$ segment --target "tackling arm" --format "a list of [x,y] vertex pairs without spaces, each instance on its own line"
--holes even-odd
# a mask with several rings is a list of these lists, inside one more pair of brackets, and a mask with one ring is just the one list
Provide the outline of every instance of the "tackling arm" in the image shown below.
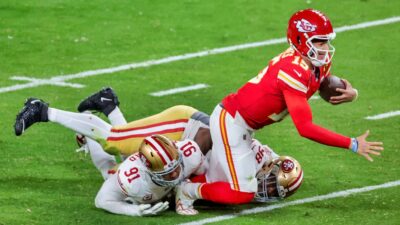
[[152,206],[149,204],[141,204],[129,203],[125,201],[127,198],[121,190],[117,182],[117,176],[113,175],[107,180],[106,180],[96,196],[95,203],[96,207],[107,211],[112,213],[117,214],[132,216],[142,216],[155,215],[161,212],[166,210],[168,207],[168,202],[160,202]]

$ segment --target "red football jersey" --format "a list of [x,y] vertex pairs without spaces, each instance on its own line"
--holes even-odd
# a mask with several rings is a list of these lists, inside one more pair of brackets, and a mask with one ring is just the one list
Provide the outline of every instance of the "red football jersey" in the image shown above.
[[346,148],[350,146],[350,138],[332,132],[316,125],[312,123],[312,114],[307,101],[319,88],[321,81],[330,74],[330,64],[316,68],[310,68],[302,58],[299,53],[290,48],[285,51],[270,61],[269,65],[254,78],[249,81],[236,92],[225,97],[222,102],[225,109],[234,117],[238,111],[249,126],[256,130],[275,122],[281,121],[288,113],[288,100],[291,101],[292,111],[290,112],[294,122],[301,135],[321,143],[334,146]]
[[269,65],[256,76],[239,89],[236,93],[231,94],[224,98],[222,103],[227,111],[234,116],[237,110],[243,117],[249,126],[255,129],[259,129],[265,126],[283,119],[288,113],[282,90],[286,89],[309,98],[318,90],[321,80],[329,74],[329,70],[330,64],[325,67],[319,67],[320,72],[318,76],[314,73],[302,59],[299,53],[290,48],[270,61]]

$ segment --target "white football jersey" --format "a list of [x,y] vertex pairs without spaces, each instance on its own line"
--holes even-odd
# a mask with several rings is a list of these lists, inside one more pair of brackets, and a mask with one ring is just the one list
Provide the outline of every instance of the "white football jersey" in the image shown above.
[[188,139],[185,140],[176,142],[177,147],[181,154],[183,159],[184,173],[184,177],[187,178],[192,175],[194,174],[195,175],[204,174],[208,168],[208,162],[205,157],[202,153],[197,143],[192,140]]
[[172,187],[163,187],[156,184],[152,181],[150,176],[147,171],[147,167],[143,164],[139,157],[139,153],[135,153],[128,157],[119,167],[116,174],[118,183],[123,193],[128,196],[133,200],[138,203],[152,203],[157,201],[163,198],[168,192],[172,190]]
[[258,140],[254,139],[253,139],[251,144],[251,148],[255,155],[256,162],[257,164],[256,166],[256,170],[257,172],[261,170],[261,169],[265,163],[269,163],[278,158],[279,158],[279,154],[278,156],[270,147],[266,145],[262,145]]
[[209,126],[203,122],[203,121],[191,118],[190,118],[185,128],[184,132],[182,136],[182,140],[189,139],[194,140],[195,136],[196,136],[199,129],[202,128],[208,128],[209,130]]
[[[124,194],[130,197],[130,199],[138,203],[152,203],[158,201],[167,195],[174,187],[163,187],[154,183],[147,171],[147,167],[142,162],[139,157],[139,153],[135,153],[128,157],[119,167],[116,174],[119,186]],[[200,174],[205,172],[207,166],[207,162],[198,145],[193,140],[185,140],[183,141],[179,141],[175,143],[177,146],[182,156],[183,162],[183,171],[185,179],[194,174]]]

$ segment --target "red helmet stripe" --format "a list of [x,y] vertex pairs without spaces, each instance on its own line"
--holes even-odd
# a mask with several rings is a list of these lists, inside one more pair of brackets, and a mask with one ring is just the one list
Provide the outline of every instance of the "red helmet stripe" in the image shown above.
[[152,144],[153,139],[150,137],[151,138],[146,138],[145,140],[156,152],[160,157],[164,164],[167,165],[167,163],[165,159],[162,154],[162,153],[159,152],[158,149],[154,144],[153,142]]
[[301,184],[303,180],[303,171],[301,170],[300,174],[294,182],[290,185],[289,185],[288,189],[289,191],[293,191],[300,187]]
[[174,160],[173,159],[169,152],[167,150],[164,146],[164,145],[161,144],[157,139],[153,137],[153,139],[156,143],[157,141],[157,143],[163,150],[166,154],[170,161]]

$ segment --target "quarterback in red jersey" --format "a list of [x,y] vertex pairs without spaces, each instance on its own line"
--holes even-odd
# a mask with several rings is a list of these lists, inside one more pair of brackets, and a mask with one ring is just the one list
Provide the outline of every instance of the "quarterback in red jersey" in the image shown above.
[[[311,9],[297,11],[290,19],[287,32],[287,38],[290,48],[271,60],[268,66],[236,92],[225,97],[220,104],[215,107],[210,119],[210,127],[213,146],[211,153],[209,171],[220,171],[219,176],[207,176],[207,183],[199,184],[182,185],[182,191],[188,198],[197,199],[204,199],[219,202],[226,199],[231,200],[222,202],[235,204],[250,202],[257,188],[255,160],[251,153],[251,137],[253,132],[265,126],[281,120],[289,113],[300,135],[322,144],[349,149],[372,161],[369,154],[380,155],[384,145],[380,142],[367,142],[368,132],[356,138],[351,138],[326,129],[313,123],[311,110],[307,100],[319,89],[321,81],[330,75],[331,60],[335,50],[330,43],[336,36],[329,19],[319,11]],[[357,91],[345,80],[346,88],[337,90],[341,95],[330,99],[331,104],[337,104],[352,101],[357,97]],[[219,190],[224,196],[213,194],[213,190]]]

